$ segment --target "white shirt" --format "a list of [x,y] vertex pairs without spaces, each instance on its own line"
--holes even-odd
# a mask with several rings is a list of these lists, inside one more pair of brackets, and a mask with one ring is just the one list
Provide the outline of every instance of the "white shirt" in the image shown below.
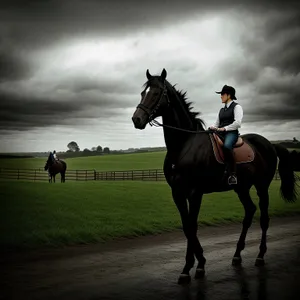
[[[234,122],[227,126],[224,126],[225,130],[228,131],[236,130],[241,127],[241,125],[243,117],[243,110],[241,105],[236,105],[234,109]],[[219,126],[220,121],[219,120],[219,114],[215,123],[214,126],[214,127],[218,128]],[[231,101],[227,103],[227,107],[229,107],[233,101]]]

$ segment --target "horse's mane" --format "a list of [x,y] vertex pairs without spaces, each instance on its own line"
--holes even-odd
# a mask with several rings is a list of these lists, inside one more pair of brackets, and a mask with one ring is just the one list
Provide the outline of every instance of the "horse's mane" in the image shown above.
[[51,158],[51,151],[48,156],[47,161],[50,161],[51,160],[50,156]]
[[186,90],[184,93],[181,89],[180,91],[175,88],[176,84],[171,87],[175,90],[175,91],[178,97],[181,101],[181,102],[188,112],[190,117],[192,121],[196,126],[196,127],[200,126],[200,129],[203,130],[205,125],[205,122],[198,116],[202,113],[193,111],[191,110],[195,107],[191,107],[192,104],[193,106],[193,102],[187,100],[187,94]]
[[[187,91],[183,92],[182,90],[178,90],[175,88],[176,84],[174,85],[170,84],[167,80],[165,80],[168,91],[172,93],[175,93],[177,97],[181,102],[183,106],[186,110],[192,122],[196,129],[200,130],[204,130],[205,124],[204,120],[203,120],[198,116],[202,113],[198,112],[192,111],[193,107],[190,106],[194,103],[192,102],[187,100]],[[159,80],[159,76],[153,76],[153,79],[148,80],[143,86],[145,88],[149,86],[152,81],[156,79]]]

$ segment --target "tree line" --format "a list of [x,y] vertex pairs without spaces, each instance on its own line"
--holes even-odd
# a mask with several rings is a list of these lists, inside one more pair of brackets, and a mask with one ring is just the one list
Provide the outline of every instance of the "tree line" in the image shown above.
[[[89,153],[90,152],[94,152],[108,154],[110,153],[110,148],[108,147],[101,148],[103,147],[99,145],[97,146],[90,148],[92,149],[84,148],[85,149],[81,152]],[[68,148],[67,152],[80,152],[80,147],[79,147],[77,142],[73,141],[72,140],[69,144],[68,142],[67,148]]]

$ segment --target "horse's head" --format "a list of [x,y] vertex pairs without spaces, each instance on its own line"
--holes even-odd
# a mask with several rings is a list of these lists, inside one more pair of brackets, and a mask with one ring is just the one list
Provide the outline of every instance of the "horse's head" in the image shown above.
[[152,76],[147,68],[146,75],[148,80],[145,84],[144,89],[141,93],[141,100],[136,109],[132,117],[135,128],[140,129],[145,129],[146,125],[151,121],[157,117],[162,115],[164,109],[168,104],[168,100],[166,82],[167,73],[165,69],[163,69],[160,76]]
[[45,171],[48,170],[49,166],[48,160],[47,160],[45,165],[44,168]]

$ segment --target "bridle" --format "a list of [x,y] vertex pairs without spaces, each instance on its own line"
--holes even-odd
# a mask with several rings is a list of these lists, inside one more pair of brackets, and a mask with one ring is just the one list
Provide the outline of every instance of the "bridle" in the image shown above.
[[149,123],[152,127],[151,123],[156,120],[154,120],[153,117],[159,108],[163,99],[164,96],[165,98],[166,96],[168,105],[170,104],[169,98],[167,94],[167,89],[165,81],[164,80],[164,84],[162,92],[159,99],[158,99],[157,103],[155,107],[151,112],[150,108],[141,103],[138,104],[137,107],[138,108],[142,109],[148,115]]
[[149,121],[148,122],[150,126],[161,127],[163,127],[177,130],[189,133],[214,133],[217,131],[213,130],[204,130],[194,131],[180,128],[168,125],[163,124],[155,120],[153,117],[159,108],[163,99],[164,96],[165,98],[166,96],[168,105],[170,104],[170,101],[167,93],[167,89],[165,81],[164,80],[164,84],[162,92],[158,101],[155,107],[152,112],[151,112],[150,108],[141,103],[139,103],[136,107],[142,109],[148,116]]

